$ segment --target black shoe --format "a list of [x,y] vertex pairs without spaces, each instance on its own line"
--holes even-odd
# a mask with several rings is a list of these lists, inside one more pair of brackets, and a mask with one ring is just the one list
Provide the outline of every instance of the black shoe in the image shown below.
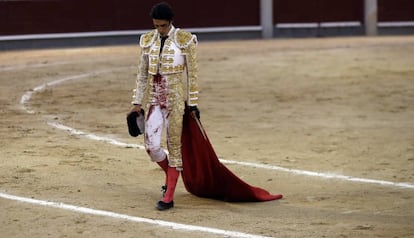
[[169,209],[174,207],[174,202],[172,201],[168,203],[162,202],[164,201],[159,201],[156,206],[157,209],[160,210],[160,211]]
[[161,188],[162,193],[162,197],[164,197],[167,190],[167,186],[165,185],[164,184]]

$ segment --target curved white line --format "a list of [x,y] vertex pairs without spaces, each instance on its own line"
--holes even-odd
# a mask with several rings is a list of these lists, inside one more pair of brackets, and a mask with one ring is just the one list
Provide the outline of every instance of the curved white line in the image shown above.
[[57,122],[47,122],[47,124],[57,129],[63,130],[68,132],[73,135],[76,135],[85,137],[92,140],[100,141],[115,145],[117,146],[129,148],[136,148],[144,150],[145,148],[144,146],[135,144],[131,144],[120,142],[114,139],[95,135],[78,130],[61,124]]
[[4,67],[0,67],[0,72],[3,71],[12,71],[25,69],[30,68],[36,68],[47,67],[52,66],[63,65],[71,63],[70,61],[59,61],[61,62],[47,63],[40,63],[28,65],[17,65]]
[[193,231],[208,233],[229,237],[254,238],[270,238],[268,237],[234,231],[231,231],[214,228],[192,225],[178,223],[166,221],[153,219],[139,217],[116,213],[108,211],[94,209],[83,207],[62,203],[47,201],[39,200],[35,199],[16,196],[0,192],[0,197],[6,199],[27,203],[37,205],[55,208],[77,212],[79,213],[93,215],[107,217],[134,222],[141,223],[145,223],[153,225],[157,225],[162,227],[171,228],[176,230]]
[[52,81],[38,86],[29,91],[25,92],[22,96],[20,102],[22,109],[26,111],[27,113],[32,114],[35,112],[29,108],[28,103],[30,100],[33,94],[34,93],[43,91],[45,88],[62,83],[66,81],[80,79],[105,73],[107,73],[126,68],[127,67],[119,67],[117,68],[113,68],[109,70],[103,70],[86,73],[78,75],[70,76],[55,80]]
[[[13,200],[39,205],[46,206],[79,212],[81,213],[104,216],[136,222],[152,224],[181,230],[192,231],[197,231],[221,235],[229,237],[261,238],[266,238],[265,236],[261,236],[245,233],[198,226],[176,223],[165,221],[132,216],[105,211],[70,205],[33,199],[29,198],[20,197],[3,193],[0,193],[0,197]],[[33,113],[35,112],[28,107],[28,103],[35,92],[39,92],[45,89],[46,87],[55,85],[70,80],[74,80],[109,72],[115,71],[115,69],[105,70],[88,73],[67,77],[49,82],[38,86],[22,95],[20,102],[24,110],[28,113]],[[85,137],[89,139],[106,142],[117,146],[130,147],[141,149],[145,149],[145,147],[140,145],[123,143],[110,138],[95,135],[83,132],[56,122],[46,122],[51,126],[61,130],[67,131],[71,134]],[[126,67],[121,67],[120,69]]]
[[[66,65],[76,63],[80,64],[83,63],[88,63],[92,61],[89,59],[83,59],[81,60],[77,59],[75,60],[60,61],[50,62],[45,62],[29,64],[24,64],[8,66],[0,66],[0,72],[5,71],[14,71],[28,69],[33,69],[46,67]],[[93,62],[115,61],[119,61],[120,59],[131,58],[136,58],[136,56],[132,55],[130,56],[117,56],[109,57],[94,59]]]
[[[182,224],[165,221],[132,216],[99,210],[60,203],[37,200],[29,198],[20,197],[3,193],[0,193],[0,197],[12,200],[50,207],[74,211],[86,214],[104,216],[141,223],[146,223],[177,229],[189,231],[199,231],[231,237],[262,238],[266,238],[263,236],[253,235],[234,231],[230,231],[213,228]],[[289,169],[277,166],[227,160],[220,159],[221,162],[231,164],[236,164],[240,165],[292,173],[300,175],[314,176],[318,177],[334,179],[340,179],[348,181],[369,183],[406,188],[414,188],[414,185],[409,183],[397,183],[386,181],[358,178],[349,176],[329,174],[293,169]],[[33,111],[29,109],[28,104],[33,93],[41,91],[48,86],[52,86],[69,80],[79,79],[95,75],[114,71],[116,69],[112,69],[71,76],[56,80],[39,86],[30,91],[26,92],[21,98],[20,103],[25,111],[28,113],[33,113]],[[85,137],[89,139],[101,141],[118,146],[139,148],[144,150],[144,146],[132,144],[123,143],[110,138],[95,135],[83,132],[56,122],[47,122],[49,125],[58,129],[67,131],[71,134]]]
[[[283,167],[270,165],[247,162],[219,159],[222,163],[229,164],[235,164],[243,166],[265,169],[278,171],[291,173],[299,175],[303,175],[323,178],[328,179],[337,179],[347,181],[374,184],[404,188],[414,189],[414,184],[406,183],[399,183],[387,181],[370,179],[360,178],[351,176],[341,175],[330,173],[324,173],[309,171],[294,169],[285,168]],[[81,131],[75,129],[61,124],[56,122],[48,122],[49,125],[58,129],[64,130],[68,132],[73,135],[81,136],[90,139],[104,142],[118,146],[129,148],[136,148],[144,150],[145,148],[143,145],[123,143],[111,138],[100,136],[85,132]]]
[[290,169],[282,167],[270,165],[263,164],[259,164],[248,162],[233,161],[229,160],[225,160],[219,159],[224,163],[231,164],[235,164],[252,167],[279,171],[291,173],[299,175],[304,175],[329,179],[336,179],[354,182],[368,183],[381,185],[398,187],[405,188],[414,189],[414,184],[408,183],[399,183],[387,181],[370,179],[360,178],[351,176],[341,175],[330,173],[324,173],[309,171],[294,169]]
[[[361,178],[343,175],[339,175],[331,173],[325,173],[315,172],[303,170],[283,168],[283,167],[245,162],[226,160],[219,160],[224,163],[233,164],[258,168],[267,169],[291,173],[299,175],[303,175],[310,176],[319,177],[327,179],[337,179],[346,181],[366,183],[397,187],[404,188],[414,189],[414,184],[408,183],[399,183],[387,181],[370,179]],[[20,102],[28,113],[33,113],[33,111],[28,109],[27,105],[33,93],[43,90],[46,86],[50,86],[54,85],[70,80],[84,78],[90,76],[113,71],[117,69],[113,69],[109,70],[106,70],[77,75],[56,80],[49,83],[43,84],[37,87],[32,91],[26,92],[22,97]],[[48,122],[49,125],[54,127],[58,129],[65,130],[72,134],[82,136],[91,139],[105,142],[119,146],[128,147],[134,147],[144,149],[143,145],[126,144],[107,137],[98,136],[80,131],[73,128],[68,127],[56,122]]]

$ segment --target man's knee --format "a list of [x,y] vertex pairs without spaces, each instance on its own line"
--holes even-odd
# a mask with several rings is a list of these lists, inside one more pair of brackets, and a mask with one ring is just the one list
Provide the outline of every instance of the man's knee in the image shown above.
[[155,162],[159,162],[165,159],[165,152],[159,147],[147,147],[146,150],[151,159],[151,161]]

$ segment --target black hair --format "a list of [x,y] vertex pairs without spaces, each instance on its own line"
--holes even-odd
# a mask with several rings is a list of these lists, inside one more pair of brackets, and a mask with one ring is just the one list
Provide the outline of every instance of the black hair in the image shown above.
[[174,16],[174,14],[172,8],[168,3],[164,2],[160,2],[152,7],[150,15],[152,18],[153,19],[163,20],[172,21]]

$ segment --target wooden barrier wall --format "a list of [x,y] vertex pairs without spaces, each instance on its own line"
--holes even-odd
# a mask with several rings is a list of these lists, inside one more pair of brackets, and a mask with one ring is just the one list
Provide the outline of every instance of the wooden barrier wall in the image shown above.
[[[22,0],[16,1],[0,0],[0,35],[7,35],[51,33],[134,30],[153,28],[149,14],[151,6],[159,1],[147,0],[99,0]],[[176,14],[175,25],[182,27],[254,26],[260,25],[260,1],[217,0],[201,1],[179,0],[171,1]],[[341,21],[356,21],[363,22],[363,0],[274,0],[274,23],[336,22]],[[378,0],[379,21],[414,21],[414,0]]]

